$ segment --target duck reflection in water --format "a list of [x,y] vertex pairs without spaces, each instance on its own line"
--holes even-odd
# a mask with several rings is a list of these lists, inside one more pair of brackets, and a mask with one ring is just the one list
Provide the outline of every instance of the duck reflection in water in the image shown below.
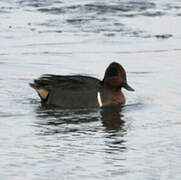
[[102,123],[105,128],[109,131],[120,131],[120,130],[122,131],[125,124],[125,121],[121,119],[124,117],[122,113],[122,107],[118,106],[119,107],[106,107],[102,108],[101,113],[100,111]]
[[84,130],[85,126],[84,128],[83,126],[81,130],[81,126],[86,124],[91,123],[98,121],[98,113],[96,110],[92,109],[60,109],[55,107],[39,106],[36,110],[36,115],[38,119],[38,121],[36,121],[36,124],[42,128],[43,128],[43,134],[48,134],[61,133],[78,132]]
[[[54,135],[59,134],[60,136],[65,135],[64,140],[67,136],[74,137],[78,137],[84,135],[87,139],[93,138],[93,143],[96,136],[100,137],[99,133],[103,131],[105,135],[102,138],[105,143],[105,152],[107,153],[124,152],[126,148],[125,143],[124,136],[126,132],[125,121],[123,120],[122,109],[121,107],[108,107],[100,109],[79,109],[69,110],[71,109],[62,110],[53,108],[39,107],[36,111],[37,116],[39,120],[36,123],[39,128],[37,135]],[[78,139],[75,141],[79,141]]]
[[[99,109],[90,109],[92,108],[84,109],[59,109],[54,107],[52,108],[45,106],[39,106],[36,110],[36,116],[38,117],[39,121],[35,123],[41,125],[52,126],[56,127],[56,134],[57,132],[61,133],[63,129],[62,130],[63,126],[67,130],[69,129],[72,132],[69,128],[74,126],[75,124],[78,129],[76,131],[80,130],[82,131],[84,127],[80,127],[88,123],[99,122],[94,125],[96,126],[91,126],[92,129],[89,130],[94,131],[94,128],[97,130],[100,120],[101,120],[103,127],[105,127],[107,132],[114,132],[123,131],[123,129],[125,122],[126,121],[122,120],[123,116],[121,112],[122,111],[122,107],[118,106],[119,107],[106,107]],[[68,127],[68,125],[73,125]],[[50,129],[53,130],[53,128]]]

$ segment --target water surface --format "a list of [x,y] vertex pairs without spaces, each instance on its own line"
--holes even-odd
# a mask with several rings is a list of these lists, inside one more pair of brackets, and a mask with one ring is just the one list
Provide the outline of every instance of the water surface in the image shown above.
[[[181,126],[180,117],[181,106],[180,102],[181,94],[181,65],[180,61],[181,53],[180,43],[181,39],[181,4],[179,0],[121,0],[79,1],[39,0],[35,1],[21,0],[0,0],[0,41],[0,92],[1,96],[0,107],[0,158],[0,179],[112,179],[150,179],[154,180],[161,179],[181,179],[180,171],[181,159]],[[38,95],[27,85],[34,79],[45,73],[60,74],[89,74],[101,79],[107,66],[111,61],[116,61],[122,64],[127,71],[128,82],[136,91],[132,93],[124,91],[128,103],[121,108],[87,109],[72,109],[48,108],[42,107]]]

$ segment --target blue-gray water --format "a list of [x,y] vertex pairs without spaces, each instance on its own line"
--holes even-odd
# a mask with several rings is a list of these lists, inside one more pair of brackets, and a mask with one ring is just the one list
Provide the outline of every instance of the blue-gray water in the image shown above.
[[[0,179],[31,179],[35,180],[64,179],[111,179],[118,180],[122,179],[139,180],[145,179],[154,180],[162,179],[166,180],[181,179],[180,169],[181,165],[181,53],[181,0],[102,0],[98,1],[92,0],[77,1],[41,0],[32,1],[28,0],[0,0],[0,7]],[[47,109],[41,106],[38,95],[27,85],[34,79],[45,73],[62,74],[90,74],[101,79],[107,66],[111,61],[116,61],[122,64],[127,71],[128,82],[136,91],[132,93],[124,91],[128,104],[121,109],[57,109]]]

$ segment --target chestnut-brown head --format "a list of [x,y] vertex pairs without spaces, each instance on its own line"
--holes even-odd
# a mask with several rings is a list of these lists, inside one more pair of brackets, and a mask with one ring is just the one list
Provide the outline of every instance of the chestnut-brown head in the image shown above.
[[122,66],[118,63],[114,62],[112,62],[108,67],[105,72],[104,78],[103,78],[102,82],[104,87],[114,91],[116,90],[120,90],[122,87],[130,91],[134,91],[134,89],[129,86],[127,82],[126,73],[126,72]]

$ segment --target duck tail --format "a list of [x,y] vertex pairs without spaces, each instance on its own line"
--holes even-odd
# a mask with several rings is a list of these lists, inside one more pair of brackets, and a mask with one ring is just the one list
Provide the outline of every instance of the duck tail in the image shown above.
[[34,83],[29,83],[29,86],[36,90],[36,87]]
[[30,87],[32,87],[34,90],[35,88],[35,90],[38,94],[40,97],[42,101],[42,102],[46,102],[48,98],[49,94],[48,90],[45,89],[37,86],[36,83],[29,83]]

